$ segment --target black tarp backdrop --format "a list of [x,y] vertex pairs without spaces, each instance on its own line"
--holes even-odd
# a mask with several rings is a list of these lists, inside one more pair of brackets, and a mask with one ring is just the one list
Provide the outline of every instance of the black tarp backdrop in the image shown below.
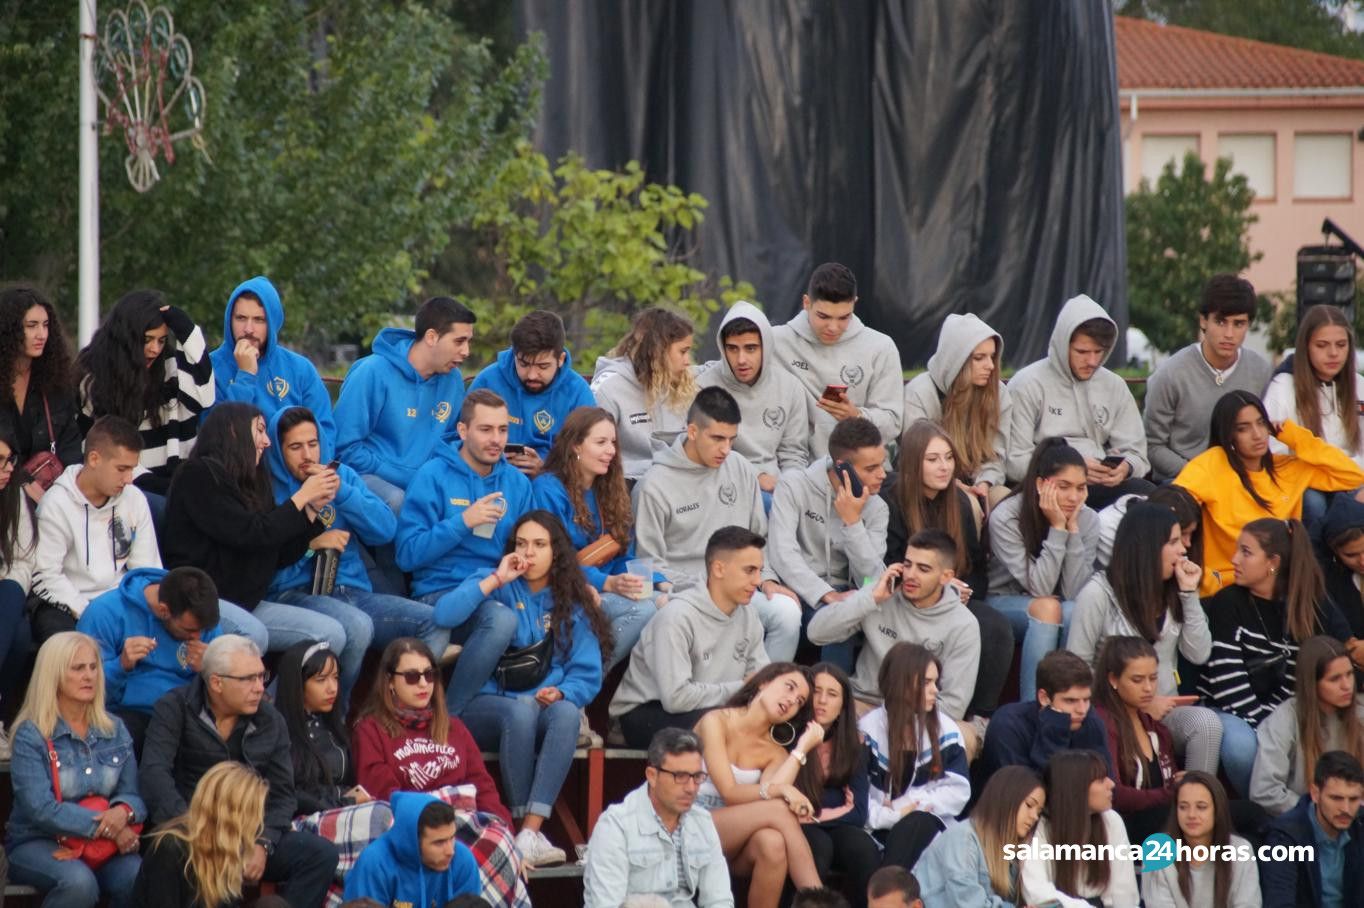
[[797,312],[809,271],[823,260],[843,261],[859,276],[861,318],[896,338],[906,366],[921,365],[932,352],[942,319],[950,312],[975,311],[1005,337],[1006,359],[1017,366],[1044,354],[1054,314],[1069,296],[1086,291],[1126,327],[1121,151],[1110,0],[546,0],[519,0],[520,26],[546,34],[551,69],[536,143],[553,158],[573,149],[598,168],[640,160],[650,176],[702,194],[711,202],[701,233],[700,266],[753,282],[774,324]]

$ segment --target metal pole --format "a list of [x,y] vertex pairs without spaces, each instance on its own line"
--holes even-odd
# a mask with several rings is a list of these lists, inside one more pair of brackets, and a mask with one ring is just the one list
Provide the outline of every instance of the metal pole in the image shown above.
[[97,103],[94,75],[94,60],[96,45],[96,0],[77,0],[79,9],[80,72],[79,123],[79,255],[78,342],[83,348],[90,340],[99,322],[99,223]]

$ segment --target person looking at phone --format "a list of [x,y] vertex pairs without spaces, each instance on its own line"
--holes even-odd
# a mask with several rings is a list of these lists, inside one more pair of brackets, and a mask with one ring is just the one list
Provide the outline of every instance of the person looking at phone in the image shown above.
[[500,352],[495,361],[480,371],[470,386],[470,390],[488,388],[507,401],[510,421],[506,458],[514,466],[530,477],[537,474],[567,416],[576,408],[597,405],[587,380],[573,370],[562,320],[553,312],[536,310],[522,317],[510,331],[510,347]]
[[487,388],[468,392],[459,413],[460,445],[436,447],[437,455],[418,471],[408,490],[398,522],[396,541],[397,565],[412,574],[412,595],[449,616],[452,643],[464,645],[448,686],[450,712],[458,715],[491,675],[517,629],[516,616],[493,599],[475,603],[471,609],[441,609],[441,601],[477,570],[495,568],[502,558],[512,524],[532,506],[531,482],[503,457],[510,421],[506,403]]
[[[405,636],[419,636],[435,651],[444,653],[450,631],[436,624],[431,606],[402,597],[375,592],[358,550],[360,544],[375,546],[391,541],[396,529],[397,517],[350,467],[331,459],[331,439],[320,436],[321,428],[308,408],[294,407],[279,411],[267,424],[272,443],[267,455],[275,501],[282,502],[295,493],[310,476],[334,471],[340,485],[334,499],[318,515],[327,528],[315,538],[307,555],[277,570],[267,594],[270,601],[297,606],[334,618],[346,629],[346,650],[334,654],[341,662],[341,684],[337,711],[343,718],[348,711],[352,686],[366,649]],[[319,556],[327,550],[336,554],[332,585],[318,588],[318,572],[325,569]]]
[[[885,447],[877,427],[869,420],[859,417],[840,422],[829,436],[828,454],[803,470],[785,473],[772,500],[770,560],[779,579],[799,596],[806,621],[820,607],[849,598],[852,592],[883,572],[889,507],[878,494],[885,479]],[[850,646],[831,648],[821,656],[850,671],[854,655]]]
[[735,448],[759,470],[758,479],[768,505],[781,475],[787,471],[806,468],[812,458],[808,442],[811,401],[800,381],[778,363],[772,326],[763,312],[750,302],[739,301],[727,311],[717,333],[717,342],[723,357],[703,365],[696,379],[699,387],[719,386],[730,392],[738,402],[743,419],[744,430],[736,440]]
[[[732,394],[717,386],[699,391],[688,412],[686,434],[658,456],[635,490],[637,555],[652,559],[654,567],[673,587],[699,582],[704,575],[704,542],[712,528],[720,526],[743,526],[762,536],[768,528],[755,467],[733,448],[740,431],[741,412]],[[775,569],[766,564],[761,585],[750,603],[763,625],[767,652],[776,662],[793,659],[799,640],[801,613],[796,594],[778,582]]]
[[1117,324],[1092,298],[1082,294],[1065,302],[1051,336],[1048,356],[1018,371],[1008,385],[1012,402],[1006,470],[1011,481],[1023,480],[1037,444],[1048,437],[1060,437],[1079,452],[1084,462],[1090,507],[1098,511],[1126,493],[1149,494],[1155,487],[1144,479],[1150,469],[1145,431],[1139,409],[1124,379],[1103,367],[1117,339]]
[[203,570],[187,566],[168,571],[160,568],[140,568],[126,573],[117,588],[92,600],[76,627],[97,643],[104,669],[106,702],[111,712],[122,720],[131,735],[136,753],[140,753],[154,704],[165,692],[190,682],[200,670],[205,646],[220,635],[220,605],[215,584]]
[[[874,584],[863,587],[850,596],[818,609],[806,629],[812,642],[822,645],[844,641],[860,631],[865,638],[853,678],[854,695],[859,702],[859,714],[879,704],[885,692],[880,689],[878,680],[883,660],[896,642],[912,642],[927,646],[942,664],[952,666],[952,671],[943,677],[937,703],[944,714],[959,722],[965,714],[973,693],[980,654],[979,625],[963,604],[954,584],[956,548],[953,540],[940,530],[928,529],[915,534],[908,542],[903,561],[886,567]],[[979,743],[967,727],[962,730],[971,756]]]
[[1178,517],[1169,507],[1147,502],[1131,503],[1118,528],[1112,559],[1106,571],[1096,573],[1078,595],[1065,647],[1091,664],[1105,636],[1140,636],[1155,646],[1159,667],[1159,686],[1147,712],[1168,727],[1187,768],[1216,775],[1223,730],[1214,711],[1196,704],[1197,696],[1179,697],[1177,674],[1179,656],[1200,667],[1209,661],[1212,651],[1212,633],[1197,593],[1202,570],[1187,557]]
[[1037,665],[1037,700],[1006,704],[995,713],[987,729],[981,759],[981,773],[984,778],[1005,766],[1018,765],[1044,772],[1052,754],[1065,750],[1094,750],[1108,760],[1106,735],[1102,721],[1091,708],[1093,675],[1090,665],[1074,653],[1061,649],[1047,654]]
[[865,325],[854,313],[858,297],[856,277],[848,266],[833,262],[817,266],[810,278],[800,311],[788,322],[773,329],[774,348],[782,366],[800,381],[812,402],[810,451],[827,451],[828,436],[838,422],[861,416],[875,423],[883,438],[897,438],[901,430],[904,403],[902,363],[895,342],[888,336]]

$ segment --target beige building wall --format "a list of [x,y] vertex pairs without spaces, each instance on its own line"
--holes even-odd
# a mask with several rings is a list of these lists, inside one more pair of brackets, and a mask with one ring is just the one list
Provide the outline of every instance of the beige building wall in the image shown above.
[[[1262,293],[1293,288],[1295,281],[1295,258],[1298,247],[1321,242],[1320,224],[1328,216],[1364,246],[1364,149],[1358,135],[1364,128],[1364,93],[1350,97],[1274,99],[1201,99],[1176,101],[1142,97],[1138,91],[1135,119],[1127,96],[1122,101],[1125,189],[1134,192],[1144,171],[1157,173],[1161,162],[1185,144],[1193,144],[1211,172],[1211,161],[1230,150],[1240,169],[1252,176],[1252,183],[1273,183],[1254,199],[1253,210],[1260,220],[1252,227],[1251,248],[1264,254],[1246,275]],[[1272,136],[1272,172],[1265,159],[1268,140]]]

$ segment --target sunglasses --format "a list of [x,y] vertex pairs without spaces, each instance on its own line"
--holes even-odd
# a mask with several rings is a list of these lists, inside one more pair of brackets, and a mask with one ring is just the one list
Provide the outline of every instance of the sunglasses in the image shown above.
[[400,677],[409,685],[415,686],[422,681],[429,683],[434,683],[437,677],[437,672],[433,667],[426,670],[422,670],[392,671],[388,673],[392,676]]

